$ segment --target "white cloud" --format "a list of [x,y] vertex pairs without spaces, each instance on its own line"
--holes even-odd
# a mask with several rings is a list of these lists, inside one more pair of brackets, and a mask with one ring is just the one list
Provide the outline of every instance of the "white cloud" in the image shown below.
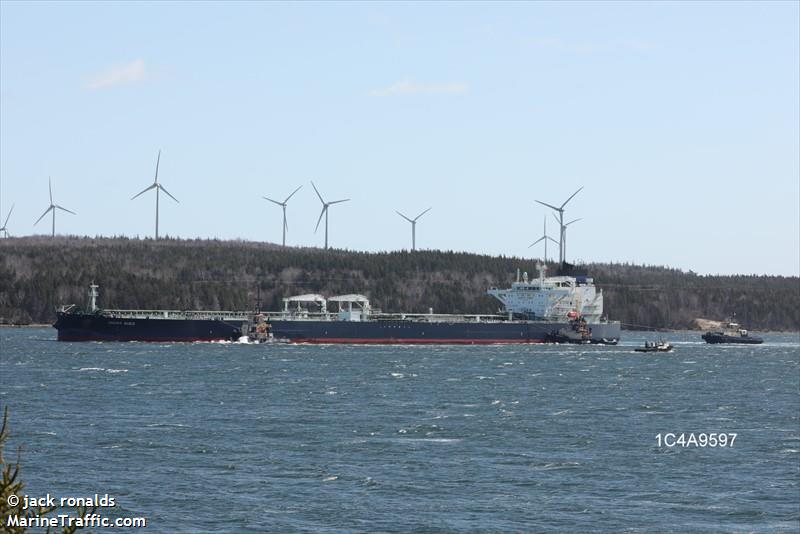
[[416,82],[406,79],[383,88],[375,89],[368,92],[369,96],[384,96],[403,95],[426,94],[461,94],[466,92],[468,88],[466,84],[461,82],[433,83],[426,83]]
[[84,86],[85,89],[94,90],[116,86],[143,80],[145,76],[145,64],[143,59],[137,59],[132,62],[127,64],[113,66],[91,77]]

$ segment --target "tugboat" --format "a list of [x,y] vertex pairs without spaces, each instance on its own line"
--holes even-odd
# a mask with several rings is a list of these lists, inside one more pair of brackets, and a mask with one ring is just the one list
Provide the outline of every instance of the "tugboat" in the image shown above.
[[588,326],[586,321],[583,317],[579,317],[576,312],[570,311],[567,315],[569,319],[568,328],[562,328],[552,331],[545,336],[545,343],[561,343],[584,344],[588,344],[592,343],[592,331]]
[[711,331],[706,333],[701,336],[704,341],[711,344],[762,344],[764,339],[749,335],[748,331],[735,322],[735,316],[729,319],[724,327],[722,331]]
[[250,343],[266,344],[279,343],[289,343],[289,339],[279,338],[275,338],[270,329],[270,325],[267,321],[265,314],[261,313],[257,313],[253,318],[253,322],[250,326],[246,339]]
[[658,340],[660,341],[654,342],[646,341],[643,347],[638,347],[634,349],[637,352],[668,352],[672,350],[673,346],[668,342],[662,339]]

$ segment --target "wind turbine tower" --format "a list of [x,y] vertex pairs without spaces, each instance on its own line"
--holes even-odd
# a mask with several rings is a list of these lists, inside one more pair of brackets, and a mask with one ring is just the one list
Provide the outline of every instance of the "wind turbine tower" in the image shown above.
[[53,200],[52,191],[52,186],[50,177],[48,178],[50,201],[50,205],[34,224],[35,226],[44,217],[47,213],[52,211],[52,232],[51,236],[54,237],[55,235],[55,214],[57,209],[76,215],[76,213],[69,210],[59,205],[54,204]]
[[4,222],[2,227],[0,227],[0,232],[2,232],[3,233],[5,238],[9,238],[9,233],[7,229],[7,224],[11,214],[13,211],[14,207],[13,203],[12,206]]
[[130,199],[132,200],[138,197],[144,193],[152,189],[156,189],[156,202],[155,235],[155,239],[157,240],[159,236],[158,230],[159,226],[159,191],[163,191],[176,202],[180,202],[176,198],[167,191],[158,181],[158,171],[160,160],[160,156],[161,150],[159,150],[156,167],[154,183]]
[[[563,245],[564,251],[564,256],[566,249],[566,233],[567,227],[576,222],[582,220],[582,218],[578,218],[564,224],[561,228],[560,243],[564,244]],[[553,214],[553,215],[555,219],[555,214]]]
[[297,191],[302,188],[302,184],[290,194],[283,202],[279,202],[270,198],[266,197],[261,197],[282,207],[283,213],[283,233],[282,246],[286,246],[285,238],[286,236],[286,232],[288,228],[286,216],[286,207],[289,200]]
[[400,212],[396,210],[396,213],[406,220],[411,223],[412,227],[412,251],[415,251],[415,229],[417,221],[420,218],[432,208],[428,208],[421,213],[413,219],[409,218]]
[[581,187],[558,207],[536,200],[536,202],[552,209],[559,214],[557,219],[559,223],[560,230],[559,251],[559,263],[563,264],[565,260],[565,242],[564,238],[565,234],[566,226],[563,221],[564,219],[564,208],[568,202],[578,194],[584,187]]
[[546,266],[548,260],[547,251],[547,244],[548,240],[554,243],[559,244],[554,239],[547,235],[546,224],[546,215],[544,218],[544,227],[543,236],[538,239],[531,244],[528,248],[530,248],[542,241],[544,241],[544,262]]
[[315,228],[315,234],[317,230],[324,214],[325,217],[325,249],[328,250],[328,210],[330,206],[338,203],[342,203],[350,200],[349,198],[345,199],[328,202],[326,203],[312,181],[311,183],[323,206],[317,224]]

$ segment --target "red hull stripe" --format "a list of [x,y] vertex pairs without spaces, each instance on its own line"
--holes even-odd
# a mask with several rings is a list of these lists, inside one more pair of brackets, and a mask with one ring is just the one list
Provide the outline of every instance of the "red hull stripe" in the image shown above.
[[416,338],[314,338],[301,339],[301,338],[290,339],[291,343],[328,344],[456,344],[461,345],[484,344],[528,344],[543,343],[543,340],[527,339],[458,339]]

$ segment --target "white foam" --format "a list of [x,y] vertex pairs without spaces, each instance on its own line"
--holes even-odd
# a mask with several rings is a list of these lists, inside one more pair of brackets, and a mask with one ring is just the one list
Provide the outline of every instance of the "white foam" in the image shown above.
[[413,373],[406,374],[402,373],[390,373],[392,377],[397,378],[413,378],[418,376],[417,374]]
[[406,438],[401,441],[416,442],[422,442],[443,443],[451,443],[460,442],[462,439],[452,438]]

